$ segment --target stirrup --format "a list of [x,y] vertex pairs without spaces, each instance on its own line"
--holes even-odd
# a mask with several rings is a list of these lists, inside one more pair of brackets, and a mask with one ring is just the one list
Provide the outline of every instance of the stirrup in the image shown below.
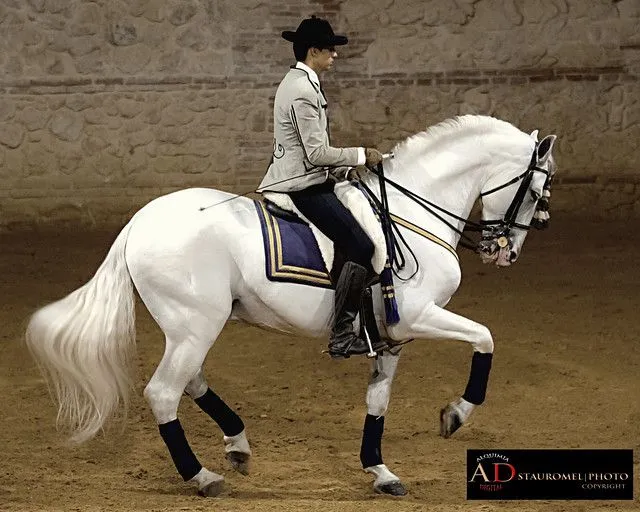
[[[332,350],[332,342],[329,343],[328,349],[322,351],[322,353],[328,353],[332,359],[347,359],[354,355],[365,355],[369,358],[377,358],[380,352],[389,347],[388,344],[381,340],[377,340],[372,343],[368,340],[364,340],[354,334],[355,340],[349,344],[346,350],[342,351],[338,351]],[[356,344],[358,340],[365,343],[364,350],[351,351],[352,347]]]

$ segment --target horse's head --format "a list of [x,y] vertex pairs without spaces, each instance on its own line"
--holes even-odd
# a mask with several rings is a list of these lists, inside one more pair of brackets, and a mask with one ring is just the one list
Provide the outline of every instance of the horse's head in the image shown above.
[[546,227],[549,219],[548,204],[552,179],[556,169],[552,151],[556,139],[556,135],[548,135],[538,143],[536,130],[531,135],[535,142],[535,146],[529,164],[526,168],[511,170],[513,175],[506,176],[506,173],[497,173],[489,179],[483,188],[481,195],[483,207],[482,222],[485,228],[479,247],[481,258],[486,263],[494,262],[497,266],[508,266],[517,260],[530,226],[541,229]]

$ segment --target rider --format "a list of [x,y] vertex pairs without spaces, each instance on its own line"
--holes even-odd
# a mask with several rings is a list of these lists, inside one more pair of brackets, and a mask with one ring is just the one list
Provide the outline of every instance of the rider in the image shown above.
[[348,44],[347,36],[335,35],[329,21],[313,16],[302,21],[295,32],[283,31],[282,37],[292,43],[296,61],[277,88],[274,106],[274,150],[266,175],[258,188],[258,192],[287,192],[300,212],[344,252],[346,261],[336,284],[334,321],[329,343],[329,353],[334,357],[347,357],[368,352],[368,345],[354,332],[353,323],[358,312],[370,269],[374,245],[350,212],[338,199],[334,193],[334,183],[345,178],[351,166],[366,164],[373,167],[382,161],[382,155],[377,149],[360,147],[340,148],[330,146],[327,112],[327,102],[318,77],[319,73],[330,69],[337,55],[335,46]]

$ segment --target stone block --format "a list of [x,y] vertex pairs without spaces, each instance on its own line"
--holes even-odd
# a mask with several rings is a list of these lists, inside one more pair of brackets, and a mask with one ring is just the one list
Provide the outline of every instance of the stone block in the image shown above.
[[167,6],[166,0],[145,0],[143,4],[144,6],[144,10],[141,15],[142,16],[149,21],[156,23],[161,22],[165,17]]
[[45,0],[27,0],[27,2],[30,8],[34,11],[38,13],[44,12]]
[[122,118],[126,119],[130,119],[135,117],[143,111],[144,107],[144,103],[142,102],[127,98],[123,98],[116,101],[116,106],[119,114]]
[[196,4],[191,0],[184,0],[176,1],[174,0],[169,2],[168,11],[168,19],[170,23],[176,26],[180,26],[185,24],[191,20],[196,14],[198,9]]
[[76,146],[69,146],[58,153],[58,158],[59,168],[62,173],[68,175],[74,174],[81,167],[85,157],[82,152],[81,148]]
[[110,24],[109,29],[109,41],[116,46],[129,46],[139,42],[138,29],[133,21],[125,20],[120,20]]
[[18,148],[22,144],[25,135],[25,131],[23,127],[13,123],[5,122],[0,124],[0,144],[9,148],[12,149]]
[[137,44],[129,47],[117,47],[113,49],[112,58],[113,56],[113,63],[118,71],[127,74],[135,74],[144,70],[151,60],[152,56],[152,52],[150,48],[143,44]]
[[189,26],[181,30],[176,37],[176,43],[183,48],[188,48],[197,52],[201,52],[208,47],[208,41],[204,33],[197,27],[193,27]]
[[39,130],[45,127],[51,115],[49,111],[38,110],[30,106],[28,106],[19,112],[17,118],[25,127],[29,131]]
[[70,141],[78,140],[81,136],[84,124],[84,120],[82,115],[66,109],[61,109],[53,114],[49,128],[52,133],[61,140]]
[[16,110],[16,104],[14,100],[6,96],[2,96],[4,97],[0,97],[0,122],[8,121],[14,117]]
[[174,127],[188,124],[193,121],[195,117],[194,113],[184,109],[180,106],[175,104],[169,104],[161,113],[160,124],[164,127]]
[[52,170],[57,170],[59,166],[58,160],[56,154],[48,148],[46,148],[42,145],[34,145],[36,144],[30,146],[26,154],[27,167],[24,174],[26,176],[44,176],[48,174],[52,174]]

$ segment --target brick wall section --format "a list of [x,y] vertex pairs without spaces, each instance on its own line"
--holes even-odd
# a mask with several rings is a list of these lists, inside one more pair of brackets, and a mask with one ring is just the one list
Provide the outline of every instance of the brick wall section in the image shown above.
[[344,145],[369,143],[386,150],[402,139],[450,116],[469,113],[494,115],[525,129],[560,135],[557,153],[561,171],[554,192],[554,209],[560,213],[619,218],[640,217],[640,153],[635,148],[640,134],[640,3],[636,0],[529,0],[458,0],[453,4],[430,0],[333,0],[266,2],[255,0],[143,0],[96,2],[77,0],[5,0],[0,5],[0,229],[14,229],[31,225],[121,225],[137,208],[158,195],[189,186],[210,186],[238,192],[250,191],[260,181],[270,154],[273,98],[277,84],[292,61],[291,47],[278,36],[311,13],[330,19],[337,31],[349,34],[351,44],[341,49],[335,70],[322,78],[330,101],[333,142]]

